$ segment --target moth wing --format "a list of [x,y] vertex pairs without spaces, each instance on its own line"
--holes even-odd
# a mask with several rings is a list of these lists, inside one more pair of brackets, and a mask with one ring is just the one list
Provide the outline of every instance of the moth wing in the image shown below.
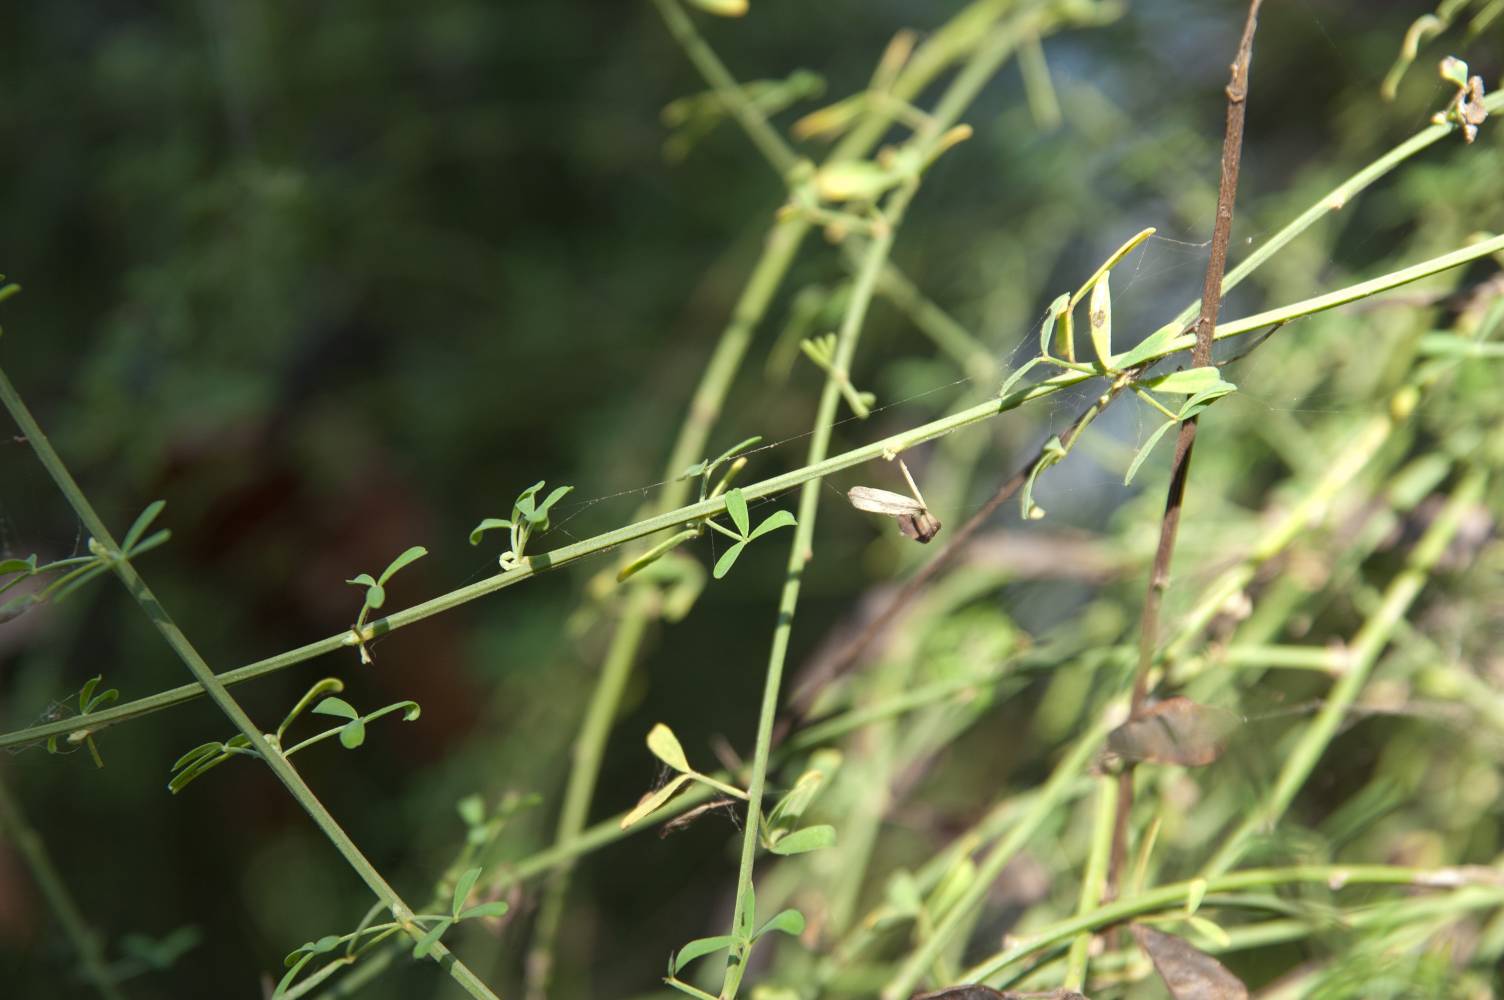
[[860,486],[850,488],[847,494],[849,502],[858,510],[891,516],[911,515],[923,511],[924,507],[910,497],[888,491]]

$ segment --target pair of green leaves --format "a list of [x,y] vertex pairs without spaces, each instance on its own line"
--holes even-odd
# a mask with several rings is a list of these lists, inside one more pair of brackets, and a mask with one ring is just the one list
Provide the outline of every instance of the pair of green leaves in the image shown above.
[[[117,557],[91,536],[87,546],[91,555],[72,557],[39,565],[35,553],[24,559],[15,558],[0,560],[0,578],[11,577],[0,584],[0,595],[29,578],[55,571],[67,571],[40,590],[25,594],[0,605],[0,624],[13,620],[32,608],[49,600],[62,600],[75,590],[110,569]],[[135,520],[124,536],[118,558],[128,560],[152,550],[171,538],[170,531],[163,529],[146,537],[146,532],[165,507],[165,501],[157,500],[148,505]]]
[[[288,970],[272,994],[272,1000],[284,997],[304,968],[317,957],[330,954],[344,945],[346,961],[352,959],[358,947],[369,947],[402,930],[404,925],[395,922],[373,923],[375,916],[383,910],[384,904],[378,903],[371,908],[355,931],[341,935],[329,935],[304,943],[284,957],[284,965]],[[452,895],[450,909],[447,914],[420,914],[413,917],[413,924],[429,925],[413,947],[413,957],[422,958],[430,954],[444,933],[457,922],[484,917],[501,917],[509,911],[509,904],[502,901],[492,901],[466,907],[469,896],[483,872],[480,867],[472,867],[458,877]],[[341,963],[333,963],[310,978],[310,983],[326,975]]]
[[[343,682],[335,678],[326,678],[313,685],[287,714],[275,732],[267,735],[267,739],[285,758],[316,744],[337,736],[342,746],[353,751],[364,743],[367,723],[390,714],[401,711],[404,721],[414,721],[420,716],[420,707],[413,701],[397,702],[363,715],[343,699],[329,695],[343,690]],[[175,794],[209,770],[236,755],[259,757],[248,736],[241,732],[222,742],[212,741],[199,745],[183,755],[172,765],[168,790]],[[286,730],[311,704],[313,713],[346,720],[344,724],[321,732],[285,749],[282,745]]]
[[832,846],[836,843],[836,832],[833,826],[826,824],[799,827],[799,821],[830,781],[842,762],[841,753],[832,749],[822,749],[813,755],[808,766],[792,787],[769,812],[758,831],[764,847],[775,854],[786,856],[796,855]]
[[556,487],[540,503],[536,497],[547,481],[539,481],[521,493],[514,502],[510,518],[485,518],[470,532],[470,545],[477,545],[487,531],[507,529],[510,536],[510,548],[501,554],[498,561],[503,570],[514,569],[524,557],[527,542],[532,534],[546,531],[550,526],[550,509],[572,490],[572,486]]
[[755,891],[748,885],[746,906],[740,913],[740,922],[733,933],[692,940],[670,956],[665,983],[691,995],[700,996],[698,991],[679,982],[676,977],[684,968],[697,959],[728,949],[744,962],[754,943],[769,933],[782,933],[796,937],[803,933],[806,925],[805,919],[799,911],[791,908],[782,910],[760,926],[755,925]]
[[[102,675],[97,675],[85,682],[78,694],[79,716],[86,717],[96,710],[117,700],[120,693],[118,689],[111,688],[95,693],[102,680]],[[104,765],[90,730],[83,726],[67,735],[68,742],[74,744],[84,742],[96,766],[101,769]],[[60,734],[48,738],[46,746],[49,753],[57,754]]]
[[364,600],[352,630],[363,663],[371,663],[372,659],[367,646],[367,637],[364,630],[367,619],[370,613],[383,607],[386,600],[386,585],[397,572],[413,562],[427,555],[427,550],[422,546],[412,546],[396,557],[379,576],[374,578],[368,572],[344,581],[348,584],[365,588]]
[[829,333],[800,341],[800,350],[819,368],[835,381],[843,397],[855,416],[863,420],[869,416],[876,399],[874,393],[858,391],[852,383],[848,371],[837,366],[835,356],[838,338],[836,333]]
[[751,529],[746,499],[740,489],[733,489],[726,494],[725,500],[726,510],[736,529],[735,542],[717,560],[712,574],[715,579],[721,579],[727,574],[747,544],[776,529],[796,525],[794,515],[784,509],[776,511],[758,525],[755,529]]
[[1236,385],[1221,378],[1218,369],[1213,366],[1205,366],[1171,373],[1135,383],[1135,391],[1143,395],[1149,390],[1165,393],[1186,395],[1188,399],[1174,412],[1155,405],[1170,418],[1156,428],[1140,446],[1125,475],[1124,485],[1130,484],[1142,463],[1169,429],[1198,415],[1218,399],[1235,391]]
[[649,731],[646,740],[649,750],[662,762],[679,774],[661,787],[646,794],[620,821],[620,829],[628,829],[664,805],[690,782],[698,782],[710,786],[727,795],[744,800],[748,797],[744,791],[719,781],[692,768],[678,739],[668,726],[659,722]]
[[436,921],[415,943],[412,954],[414,958],[423,958],[430,952],[441,937],[454,923],[465,920],[486,917],[501,917],[509,911],[509,904],[503,901],[490,901],[467,907],[466,902],[482,872],[482,868],[474,867],[463,873],[458,879],[452,896],[450,914],[438,917]]

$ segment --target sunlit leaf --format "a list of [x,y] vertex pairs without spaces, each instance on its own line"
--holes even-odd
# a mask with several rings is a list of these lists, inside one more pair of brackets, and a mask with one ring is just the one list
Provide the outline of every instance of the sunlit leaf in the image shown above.
[[732,489],[725,496],[725,507],[728,514],[735,525],[739,534],[745,538],[749,533],[750,524],[746,500],[740,489]]
[[675,795],[684,784],[692,779],[688,774],[680,774],[661,787],[644,795],[637,805],[620,820],[620,828],[626,830],[659,808]]
[[673,769],[682,773],[693,772],[681,745],[670,728],[661,722],[652,727],[646,738],[647,746],[653,754]]
[[735,543],[726,550],[717,561],[712,574],[715,579],[722,579],[730,569],[747,543],[743,540]]
[[1137,923],[1133,928],[1134,937],[1151,959],[1173,1000],[1246,1000],[1249,994],[1243,983],[1212,957],[1200,951],[1179,937],[1163,933]]
[[1110,273],[1104,273],[1092,290],[1089,301],[1089,331],[1097,361],[1104,370],[1110,370],[1112,358],[1112,311],[1110,285]]
[[1165,393],[1193,395],[1226,385],[1229,391],[1236,387],[1221,380],[1219,369],[1213,366],[1203,366],[1170,373],[1145,380],[1139,383],[1142,387]]
[[1150,454],[1159,441],[1170,428],[1178,426],[1175,421],[1165,421],[1158,426],[1139,447],[1125,474],[1124,485],[1130,485],[1140,467]]
[[785,510],[780,510],[775,512],[759,524],[757,528],[748,537],[749,541],[754,540],[769,532],[783,527],[794,526],[796,523],[794,515],[790,512]]
[[1225,750],[1228,738],[1241,721],[1237,715],[1224,709],[1201,705],[1185,697],[1177,696],[1161,701],[1146,709],[1140,717],[1123,724],[1109,734],[1107,740],[1108,749],[1128,760],[1188,766],[1205,766],[1217,760]]

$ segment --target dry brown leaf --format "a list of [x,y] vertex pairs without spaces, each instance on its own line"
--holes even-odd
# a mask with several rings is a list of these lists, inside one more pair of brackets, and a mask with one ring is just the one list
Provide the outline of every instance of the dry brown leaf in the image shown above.
[[1181,695],[1161,701],[1147,708],[1140,717],[1123,724],[1109,734],[1107,744],[1109,750],[1130,761],[1199,766],[1211,765],[1225,750],[1228,737],[1241,721],[1238,716],[1227,710],[1199,704]]
[[1249,994],[1245,985],[1213,957],[1200,951],[1181,938],[1137,924],[1132,927],[1135,938],[1150,958],[1174,1000],[1247,1000]]

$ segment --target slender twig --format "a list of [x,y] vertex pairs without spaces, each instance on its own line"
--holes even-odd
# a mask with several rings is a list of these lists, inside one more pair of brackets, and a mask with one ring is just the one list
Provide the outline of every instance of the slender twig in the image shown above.
[[[1223,282],[1240,166],[1252,49],[1261,0],[1250,0],[1246,20],[1226,91],[1227,107],[1218,197],[1210,257],[1205,274],[1192,358],[1193,368],[1212,365],[1211,352],[1223,291]],[[1158,643],[1159,614],[1169,576],[1199,419],[1194,417],[1180,422],[1157,547],[1146,591],[1139,632],[1139,657],[1129,708],[1129,719],[1140,717],[1148,694],[1148,680]],[[1124,860],[1133,801],[1134,767],[1125,765],[1118,779],[1118,802],[1105,898],[1112,899],[1118,890]]]

